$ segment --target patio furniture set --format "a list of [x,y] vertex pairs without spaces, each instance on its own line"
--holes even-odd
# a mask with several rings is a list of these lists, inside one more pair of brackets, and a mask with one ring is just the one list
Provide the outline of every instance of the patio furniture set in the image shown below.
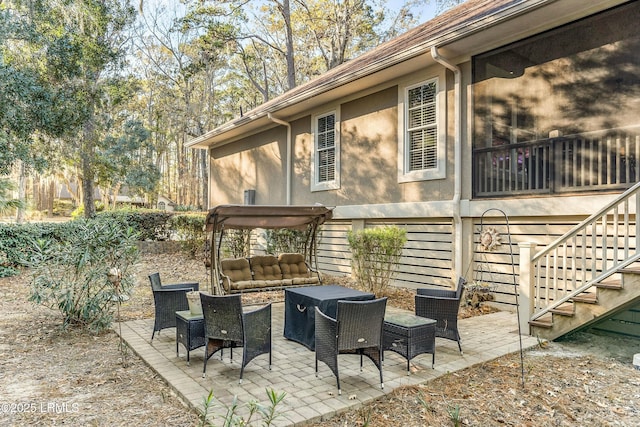
[[[379,369],[381,388],[384,388],[382,369],[385,350],[396,352],[407,359],[407,376],[410,372],[410,360],[421,354],[432,354],[432,368],[435,363],[435,338],[440,337],[457,341],[461,354],[460,337],[457,328],[457,316],[465,279],[460,279],[456,290],[419,289],[415,297],[416,314],[390,312],[386,310],[387,298],[375,298],[374,294],[335,285],[314,286],[285,289],[284,337],[297,342],[315,352],[315,372],[318,376],[319,362],[325,363],[336,377],[339,395],[341,393],[338,360],[338,354],[359,354],[361,369],[365,355]],[[247,364],[256,357],[266,353],[269,358],[269,369],[271,369],[272,353],[271,303],[249,312],[242,304],[240,294],[219,296],[200,293],[202,314],[189,311],[186,293],[198,289],[198,283],[162,285],[156,272],[149,277],[154,295],[156,317],[152,336],[161,329],[176,327],[176,353],[181,343],[187,349],[187,364],[190,360],[189,351],[205,346],[203,377],[205,376],[208,359],[219,350],[221,355],[225,348],[230,349],[233,361],[233,348],[241,346],[243,353],[240,374],[240,384]]]

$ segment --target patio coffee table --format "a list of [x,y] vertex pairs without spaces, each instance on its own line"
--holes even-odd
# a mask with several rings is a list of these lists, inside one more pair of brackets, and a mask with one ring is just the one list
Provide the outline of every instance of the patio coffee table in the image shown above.
[[204,319],[202,314],[193,314],[188,310],[184,311],[176,311],[176,352],[179,357],[179,351],[178,347],[180,343],[187,349],[187,364],[190,365],[190,356],[189,352],[194,349],[201,347],[205,345],[204,330]]
[[385,316],[383,330],[383,346],[384,350],[391,350],[401,355],[407,359],[407,375],[410,375],[410,361],[419,354],[428,353],[432,353],[432,368],[434,367],[435,361],[435,334],[436,320],[426,318],[407,313],[387,313]]
[[371,300],[375,297],[373,293],[364,292],[337,285],[322,285],[315,286],[285,289],[284,337],[302,344],[311,350],[315,350],[315,309],[316,305],[325,315],[336,318],[337,304],[338,300],[347,300],[354,301]]

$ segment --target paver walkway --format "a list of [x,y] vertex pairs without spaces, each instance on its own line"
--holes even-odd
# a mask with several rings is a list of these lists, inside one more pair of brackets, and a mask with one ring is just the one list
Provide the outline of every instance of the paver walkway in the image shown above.
[[[252,401],[268,404],[266,389],[287,393],[284,401],[276,408],[280,415],[272,425],[277,426],[296,426],[311,421],[325,419],[345,410],[356,408],[401,386],[423,383],[447,373],[463,369],[520,350],[516,314],[508,312],[501,312],[460,320],[458,325],[462,338],[463,356],[459,353],[456,342],[436,337],[436,356],[435,369],[431,369],[431,354],[420,355],[412,360],[412,374],[407,376],[405,359],[393,352],[385,352],[384,375],[384,390],[380,388],[378,372],[373,363],[365,358],[364,370],[360,373],[358,356],[342,354],[339,358],[342,395],[338,395],[336,381],[329,368],[321,362],[319,366],[319,378],[315,376],[315,354],[304,346],[283,337],[284,318],[284,304],[280,302],[272,305],[273,345],[273,358],[272,369],[268,371],[268,358],[265,354],[251,361],[245,369],[243,383],[239,384],[241,349],[236,349],[234,362],[229,361],[229,351],[225,350],[222,362],[217,352],[207,363],[207,378],[202,378],[204,347],[190,352],[190,367],[186,362],[186,350],[180,344],[180,356],[176,355],[175,329],[166,329],[150,343],[153,319],[130,321],[122,324],[122,337],[135,352],[163,378],[187,404],[201,411],[204,399],[212,388],[217,401],[209,411],[217,425],[236,396],[239,406],[238,415],[247,417],[248,411],[247,402]],[[522,347],[528,348],[539,344],[534,337],[522,336]],[[519,378],[520,368],[514,368],[514,378]]]

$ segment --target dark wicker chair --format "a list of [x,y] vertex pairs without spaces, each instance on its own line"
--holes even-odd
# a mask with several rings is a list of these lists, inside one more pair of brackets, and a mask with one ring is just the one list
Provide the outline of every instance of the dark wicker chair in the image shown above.
[[338,354],[360,354],[360,366],[362,371],[363,361],[363,356],[367,356],[373,362],[380,372],[380,378],[381,388],[384,388],[382,369],[383,351],[383,326],[387,297],[378,299],[365,301],[338,301],[336,319],[327,316],[315,306],[315,372],[318,377],[318,362],[322,361],[330,368],[336,377],[339,395],[341,391],[338,369]]
[[231,348],[231,360],[233,360],[233,347],[243,347],[243,356],[240,374],[240,383],[242,383],[244,369],[247,364],[256,357],[263,354],[269,354],[269,370],[271,369],[272,359],[272,342],[271,307],[270,303],[254,311],[243,312],[240,294],[223,296],[206,295],[201,293],[201,298],[205,327],[205,353],[203,371],[203,379],[206,375],[207,360],[215,353],[220,350],[222,355],[223,348]]
[[195,282],[179,283],[162,285],[159,273],[152,273],[149,278],[154,298],[155,312],[155,318],[154,327],[151,339],[153,340],[155,333],[167,328],[171,328],[176,326],[176,311],[188,310],[189,308],[186,293],[190,291],[199,290],[199,283]]
[[459,278],[456,290],[426,289],[422,288],[417,290],[417,294],[415,297],[415,313],[419,316],[436,320],[436,336],[452,340],[457,342],[461,354],[463,354],[460,342],[460,336],[457,325],[458,316],[462,293],[466,282],[464,278]]

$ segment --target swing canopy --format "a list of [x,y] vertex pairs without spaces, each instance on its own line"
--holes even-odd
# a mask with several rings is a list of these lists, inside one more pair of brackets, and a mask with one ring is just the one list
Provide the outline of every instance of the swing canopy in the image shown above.
[[[210,235],[209,242],[210,254],[206,262],[211,268],[211,286],[213,294],[222,294],[235,291],[265,290],[265,288],[281,288],[286,285],[322,284],[317,268],[316,249],[318,227],[332,218],[333,208],[317,205],[282,206],[272,205],[219,205],[209,211],[205,221],[205,229]],[[222,260],[220,252],[226,230],[252,230],[255,229],[286,229],[306,231],[303,254],[287,254],[293,258],[277,259],[273,256],[251,257],[244,259],[239,258]],[[298,265],[299,261],[308,267],[308,276],[314,271],[318,279],[298,278],[294,280],[288,275],[281,274],[282,268],[291,269],[291,263]],[[260,263],[269,264],[267,268],[276,272],[269,275],[269,280],[257,280],[259,274],[252,270],[256,268],[266,269]],[[277,262],[277,268],[273,270]]]
[[205,222],[207,232],[218,232],[224,229],[252,229],[256,228],[271,229],[291,229],[304,230],[310,225],[318,226],[332,218],[333,208],[317,205],[282,206],[274,205],[219,205],[209,211]]

